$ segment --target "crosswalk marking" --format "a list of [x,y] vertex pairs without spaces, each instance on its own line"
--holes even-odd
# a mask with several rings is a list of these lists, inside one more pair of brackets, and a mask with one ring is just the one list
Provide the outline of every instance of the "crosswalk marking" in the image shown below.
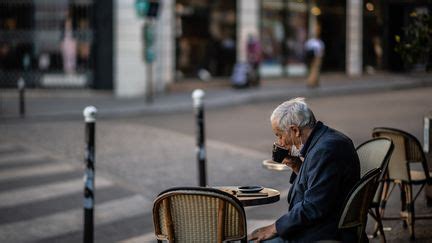
[[59,173],[64,172],[70,172],[76,170],[76,168],[75,168],[70,165],[62,163],[48,163],[50,164],[34,165],[23,168],[14,168],[0,171],[0,183],[4,182],[5,181],[19,177],[37,176],[50,175]]
[[[0,193],[0,207],[6,207],[15,206],[26,203],[38,201],[60,196],[77,192],[82,191],[84,186],[83,179],[79,178],[81,179],[77,179],[44,185],[20,189],[13,190]],[[111,182],[102,178],[97,178],[95,182],[96,182],[96,188],[102,188],[107,187],[112,185]]]
[[[0,226],[0,242],[25,242],[32,241],[32,242],[66,234],[82,230],[83,216],[83,209],[74,209],[54,214],[33,219]],[[152,202],[139,195],[123,198],[122,198],[103,203],[95,207],[95,228],[98,225],[106,224],[137,215],[144,214],[151,207]]]
[[[84,174],[83,169],[68,163],[59,162],[54,158],[43,153],[18,145],[0,144],[0,182],[3,186],[0,192],[0,212],[5,212],[5,218],[13,215],[6,213],[9,209],[24,208],[23,214],[18,216],[12,221],[2,221],[2,215],[0,215],[0,242],[33,242],[44,241],[60,237],[73,238],[82,233],[83,227],[83,211],[81,202],[76,205],[69,203],[64,207],[55,205],[56,210],[50,211],[51,203],[58,203],[57,199],[72,196],[74,197],[83,191],[84,183],[79,171]],[[120,222],[142,216],[147,218],[152,208],[152,201],[136,194],[129,192],[110,196],[105,200],[101,200],[95,205],[94,218],[95,230]],[[126,234],[121,237],[128,238],[125,242],[129,243],[140,242],[156,242],[153,232],[137,236],[135,230],[130,235]],[[106,188],[119,188],[110,180],[97,176],[96,181],[96,190]],[[43,212],[34,212],[26,209],[35,207],[46,207]],[[127,224],[123,227],[140,227]],[[65,173],[73,176],[62,177]],[[20,186],[15,186],[18,182]]]
[[17,163],[25,163],[26,161],[37,160],[42,160],[47,159],[47,156],[40,155],[40,154],[25,153],[21,153],[19,154],[4,154],[0,156],[0,165],[4,164]]
[[15,144],[5,143],[1,144],[0,142],[0,153],[3,152],[8,152],[10,151],[22,149],[23,148]]

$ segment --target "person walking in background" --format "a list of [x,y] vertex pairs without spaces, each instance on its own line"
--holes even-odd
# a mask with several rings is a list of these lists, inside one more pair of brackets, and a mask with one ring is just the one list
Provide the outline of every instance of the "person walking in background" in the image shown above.
[[319,86],[319,80],[320,72],[322,61],[324,54],[325,46],[323,42],[320,38],[321,28],[317,23],[312,34],[312,38],[308,39],[305,44],[306,62],[308,66],[309,72],[306,85],[310,88],[315,88]]
[[69,74],[74,73],[76,69],[77,53],[77,42],[73,35],[73,26],[72,19],[68,11],[66,18],[64,22],[62,39],[60,47],[62,55],[63,61],[63,68],[65,72],[65,73]]
[[249,85],[253,86],[257,86],[260,84],[260,80],[259,67],[261,60],[261,44],[257,37],[253,34],[249,34],[247,42],[247,47],[246,51],[247,55],[247,61],[249,65],[250,69],[248,76]]

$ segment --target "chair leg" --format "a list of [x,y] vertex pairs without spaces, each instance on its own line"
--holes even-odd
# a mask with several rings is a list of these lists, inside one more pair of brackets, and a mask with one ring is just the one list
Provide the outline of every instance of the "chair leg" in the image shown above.
[[386,204],[390,195],[390,192],[393,190],[390,190],[389,191],[391,182],[387,181],[385,181],[383,187],[383,191],[381,197],[380,208],[379,213],[381,218],[385,217],[384,216],[384,212],[385,210]]
[[400,213],[402,221],[402,224],[403,228],[407,228],[407,207],[407,196],[406,184],[402,182],[402,183],[399,184],[400,189],[401,201],[401,209]]
[[377,229],[374,234],[375,235],[376,235],[376,231],[379,231],[380,233],[380,239],[382,243],[386,243],[385,232],[384,234],[383,226],[380,213],[378,207],[376,207],[375,210],[377,225]]
[[410,238],[411,240],[415,240],[414,224],[415,224],[414,203],[412,195],[412,186],[409,184],[407,184],[406,187],[407,206],[407,221],[409,229],[410,234]]

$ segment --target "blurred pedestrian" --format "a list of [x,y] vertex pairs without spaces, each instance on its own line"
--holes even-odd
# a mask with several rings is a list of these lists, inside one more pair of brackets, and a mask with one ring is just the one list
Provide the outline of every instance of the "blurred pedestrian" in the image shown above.
[[309,72],[306,85],[310,88],[315,88],[319,86],[320,71],[323,57],[324,55],[325,46],[323,42],[320,38],[321,29],[320,25],[316,24],[315,28],[312,34],[312,37],[307,40],[305,44],[306,62],[308,66],[308,70]]
[[255,240],[259,242],[306,242],[329,241],[358,242],[356,231],[338,229],[338,223],[345,199],[360,177],[360,166],[358,157],[352,141],[348,137],[316,120],[314,115],[303,98],[296,98],[280,104],[273,112],[270,119],[273,131],[277,138],[277,144],[291,152],[282,162],[292,168],[293,172],[290,181],[292,185],[288,194],[288,212],[283,215],[272,224],[255,230],[248,236],[248,240]]
[[67,16],[64,22],[63,29],[63,36],[60,47],[62,55],[63,63],[63,68],[65,72],[65,73],[69,74],[74,73],[76,69],[77,55],[77,42],[73,35],[73,24],[72,19],[69,13],[67,13]]
[[248,82],[250,86],[257,86],[260,84],[260,80],[259,67],[261,60],[261,44],[258,38],[253,34],[249,34],[248,36],[246,52],[247,54],[247,61],[249,65],[250,70],[248,74]]

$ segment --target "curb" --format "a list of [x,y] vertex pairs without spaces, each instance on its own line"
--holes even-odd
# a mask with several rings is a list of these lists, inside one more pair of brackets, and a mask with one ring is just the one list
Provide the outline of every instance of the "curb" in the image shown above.
[[[218,108],[254,102],[259,102],[272,101],[294,97],[301,96],[310,98],[369,93],[387,91],[409,89],[432,86],[432,80],[424,78],[415,80],[411,79],[403,79],[390,81],[365,81],[361,83],[353,84],[343,84],[322,86],[312,90],[301,86],[295,86],[288,90],[289,86],[271,87],[240,90],[225,89],[223,90],[209,90],[204,99],[206,108]],[[98,118],[119,118],[143,115],[162,114],[193,111],[192,100],[189,93],[183,92],[170,95],[156,97],[154,104],[147,104],[143,103],[121,106],[110,108],[98,107]],[[28,113],[25,120],[30,119],[44,120],[49,119],[82,119],[82,109],[76,110],[57,110],[53,112]],[[16,115],[0,115],[3,120],[24,121]],[[87,105],[95,105],[90,103]]]

